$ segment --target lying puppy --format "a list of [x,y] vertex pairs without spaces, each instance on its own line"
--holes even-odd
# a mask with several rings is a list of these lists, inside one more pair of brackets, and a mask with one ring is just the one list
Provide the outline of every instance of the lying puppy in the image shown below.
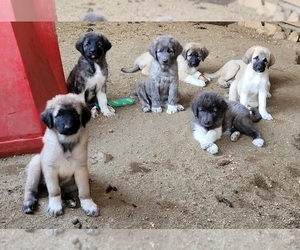
[[266,98],[271,96],[270,92],[269,71],[269,67],[275,63],[275,58],[268,48],[257,46],[253,46],[246,52],[242,60],[232,60],[228,62],[220,69],[216,72],[211,74],[207,73],[203,74],[209,78],[218,78],[218,83],[225,88],[230,86],[229,95],[229,100],[238,100],[247,107],[258,107],[261,115],[263,119],[272,120],[272,116],[266,111]]
[[33,213],[37,203],[37,199],[38,185],[45,184],[48,190],[49,196],[48,212],[50,216],[57,216],[63,214],[62,197],[64,193],[66,198],[70,192],[78,189],[79,198],[83,211],[89,216],[98,216],[98,210],[97,206],[90,197],[89,181],[87,163],[87,154],[88,132],[85,127],[91,116],[90,112],[80,96],[73,94],[58,95],[47,102],[46,108],[41,115],[41,119],[47,126],[43,139],[44,145],[41,153],[34,156],[26,167],[27,177],[22,211],[27,214]]
[[[179,80],[194,85],[202,87],[206,86],[207,79],[201,75],[201,74],[198,70],[201,61],[204,61],[207,56],[208,56],[209,52],[202,44],[194,42],[190,42],[185,45],[181,54],[177,57],[178,67]],[[132,68],[122,68],[121,71],[125,73],[132,73],[141,70],[144,75],[149,75],[149,69],[151,61],[153,58],[149,52],[145,52],[136,59]]]
[[192,124],[193,136],[200,144],[202,149],[212,154],[216,154],[218,151],[218,147],[214,142],[219,139],[223,133],[230,133],[232,141],[237,141],[241,134],[245,134],[253,138],[253,144],[258,147],[263,147],[264,142],[258,130],[254,127],[253,122],[256,122],[260,120],[260,115],[255,113],[250,114],[249,110],[238,102],[236,101],[232,101],[226,102],[222,96],[213,92],[202,92],[193,99],[191,104],[192,118]]
[[162,107],[167,106],[167,113],[172,114],[185,109],[182,105],[178,104],[179,99],[178,86],[178,71],[177,56],[182,52],[182,47],[177,40],[170,36],[159,36],[149,45],[149,52],[153,59],[151,60],[148,77],[145,83],[143,82],[139,84],[136,89],[136,93],[133,94],[134,97],[137,97],[141,104],[143,112],[162,112]]
[[[87,103],[92,102],[92,116],[96,118],[99,114],[97,104],[98,102],[100,109],[104,116],[114,116],[115,110],[107,105],[106,86],[108,74],[108,66],[106,60],[106,52],[111,49],[111,44],[107,38],[102,34],[90,31],[82,35],[76,43],[75,47],[81,54],[81,55],[77,63],[70,73],[67,80],[67,88],[70,93],[80,94],[84,95],[84,98]],[[93,103],[96,98],[96,104]]]

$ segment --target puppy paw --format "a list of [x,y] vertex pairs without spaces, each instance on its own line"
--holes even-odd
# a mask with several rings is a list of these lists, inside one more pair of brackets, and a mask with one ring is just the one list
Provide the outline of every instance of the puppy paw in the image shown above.
[[92,118],[97,118],[100,114],[96,106],[94,106],[91,110],[91,114]]
[[261,113],[262,118],[266,120],[273,120],[273,118],[270,114],[266,112],[267,113]]
[[152,111],[151,110],[150,106],[146,106],[142,108],[142,111],[145,113]]
[[48,213],[51,217],[56,217],[62,214],[63,214],[62,203],[61,196],[54,196],[56,197],[51,197],[49,198]]
[[184,109],[184,107],[182,105],[178,104],[174,105],[168,105],[167,112],[166,110],[167,114],[173,114],[179,111],[185,110]]
[[232,133],[230,137],[231,141],[235,142],[240,138],[241,134],[239,131],[236,131]]
[[259,139],[254,139],[252,142],[254,145],[258,147],[262,147],[264,144],[264,140],[261,138],[257,138]]
[[158,113],[162,112],[162,108],[160,107],[152,107],[151,110],[152,112],[157,113]]
[[177,112],[178,111],[177,106],[178,105],[168,105],[167,112],[166,110],[167,114],[173,114]]
[[181,105],[179,104],[175,105],[177,106],[177,110],[179,111],[183,111],[184,109],[185,108]]
[[212,144],[211,146],[206,149],[206,151],[210,153],[211,154],[217,154],[218,152],[218,146],[216,144]]
[[199,79],[197,82],[193,83],[193,85],[201,87],[205,87],[206,85],[206,83],[202,80]]
[[34,197],[32,197],[23,202],[22,209],[22,211],[26,214],[31,214],[33,213],[35,208],[37,204],[37,199]]
[[115,115],[115,111],[114,108],[113,108],[109,106],[108,106],[106,110],[105,108],[102,112],[104,116],[109,117]]
[[97,206],[93,201],[92,199],[83,199],[79,202],[81,202],[81,207],[87,216],[95,217],[99,215],[99,210]]
[[267,97],[269,100],[272,96],[270,92],[267,93]]
[[229,88],[231,84],[227,82],[223,82],[225,83],[220,83],[220,87],[223,88]]

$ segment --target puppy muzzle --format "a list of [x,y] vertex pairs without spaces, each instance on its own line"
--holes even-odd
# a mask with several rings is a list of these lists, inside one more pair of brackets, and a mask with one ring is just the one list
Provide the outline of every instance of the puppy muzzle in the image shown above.
[[260,73],[264,72],[266,68],[266,64],[263,62],[255,62],[253,65],[253,70]]

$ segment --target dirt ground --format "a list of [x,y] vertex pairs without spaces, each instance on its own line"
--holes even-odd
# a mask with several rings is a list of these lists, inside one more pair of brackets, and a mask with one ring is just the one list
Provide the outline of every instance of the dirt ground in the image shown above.
[[[1,228],[39,229],[58,228],[62,229],[83,228],[114,229],[185,229],[274,228],[300,228],[299,192],[300,178],[299,158],[300,142],[299,117],[300,93],[299,82],[300,72],[295,60],[299,45],[288,41],[274,40],[233,23],[223,26],[198,22],[148,23],[103,22],[92,25],[79,22],[73,23],[61,22],[56,24],[57,32],[65,74],[71,70],[79,55],[74,46],[78,37],[90,27],[105,34],[113,45],[107,56],[109,71],[108,98],[113,99],[129,96],[139,81],[146,78],[141,73],[125,74],[120,71],[121,67],[131,65],[136,57],[145,50],[153,39],[160,34],[171,34],[183,44],[190,41],[201,41],[211,53],[201,66],[201,71],[215,71],[229,59],[241,58],[249,47],[257,44],[268,47],[276,56],[276,64],[270,68],[271,92],[273,96],[268,102],[268,111],[274,116],[274,121],[261,121],[257,124],[266,142],[264,148],[256,148],[249,137],[243,136],[238,142],[232,143],[228,137],[223,137],[217,142],[220,152],[215,157],[202,150],[192,136],[190,125],[190,101],[199,91],[210,90],[225,94],[228,90],[220,88],[215,81],[210,82],[204,89],[181,82],[179,89],[183,98],[181,102],[186,110],[172,115],[165,114],[143,113],[139,104],[116,109],[116,116],[107,118],[102,116],[90,122],[89,163],[92,197],[100,207],[100,217],[89,218],[79,209],[66,208],[63,215],[58,218],[50,218],[47,214],[47,198],[45,192],[40,196],[37,212],[33,215],[24,215],[21,211],[25,178],[23,169],[33,155],[17,156],[0,160],[0,187],[1,193],[0,204]],[[216,195],[232,202],[233,208],[217,200]],[[103,154],[110,154],[114,158],[107,163],[103,162]],[[106,192],[109,185],[116,187],[116,191]]]
[[85,0],[76,0],[67,2],[59,0],[55,0],[55,4],[58,21],[81,21],[87,12],[92,12],[103,17],[109,21],[155,21],[159,20],[178,21],[216,21],[259,20],[268,20],[272,18],[260,15],[259,15],[254,8],[247,8],[239,4],[237,0],[163,0],[141,0],[105,1],[105,5],[103,1]]

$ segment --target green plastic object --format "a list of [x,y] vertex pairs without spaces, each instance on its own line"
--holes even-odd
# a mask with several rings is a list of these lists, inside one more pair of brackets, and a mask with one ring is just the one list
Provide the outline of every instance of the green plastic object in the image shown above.
[[130,98],[121,98],[119,99],[114,100],[110,100],[106,103],[109,105],[113,107],[123,107],[125,106],[134,104],[134,99]]

